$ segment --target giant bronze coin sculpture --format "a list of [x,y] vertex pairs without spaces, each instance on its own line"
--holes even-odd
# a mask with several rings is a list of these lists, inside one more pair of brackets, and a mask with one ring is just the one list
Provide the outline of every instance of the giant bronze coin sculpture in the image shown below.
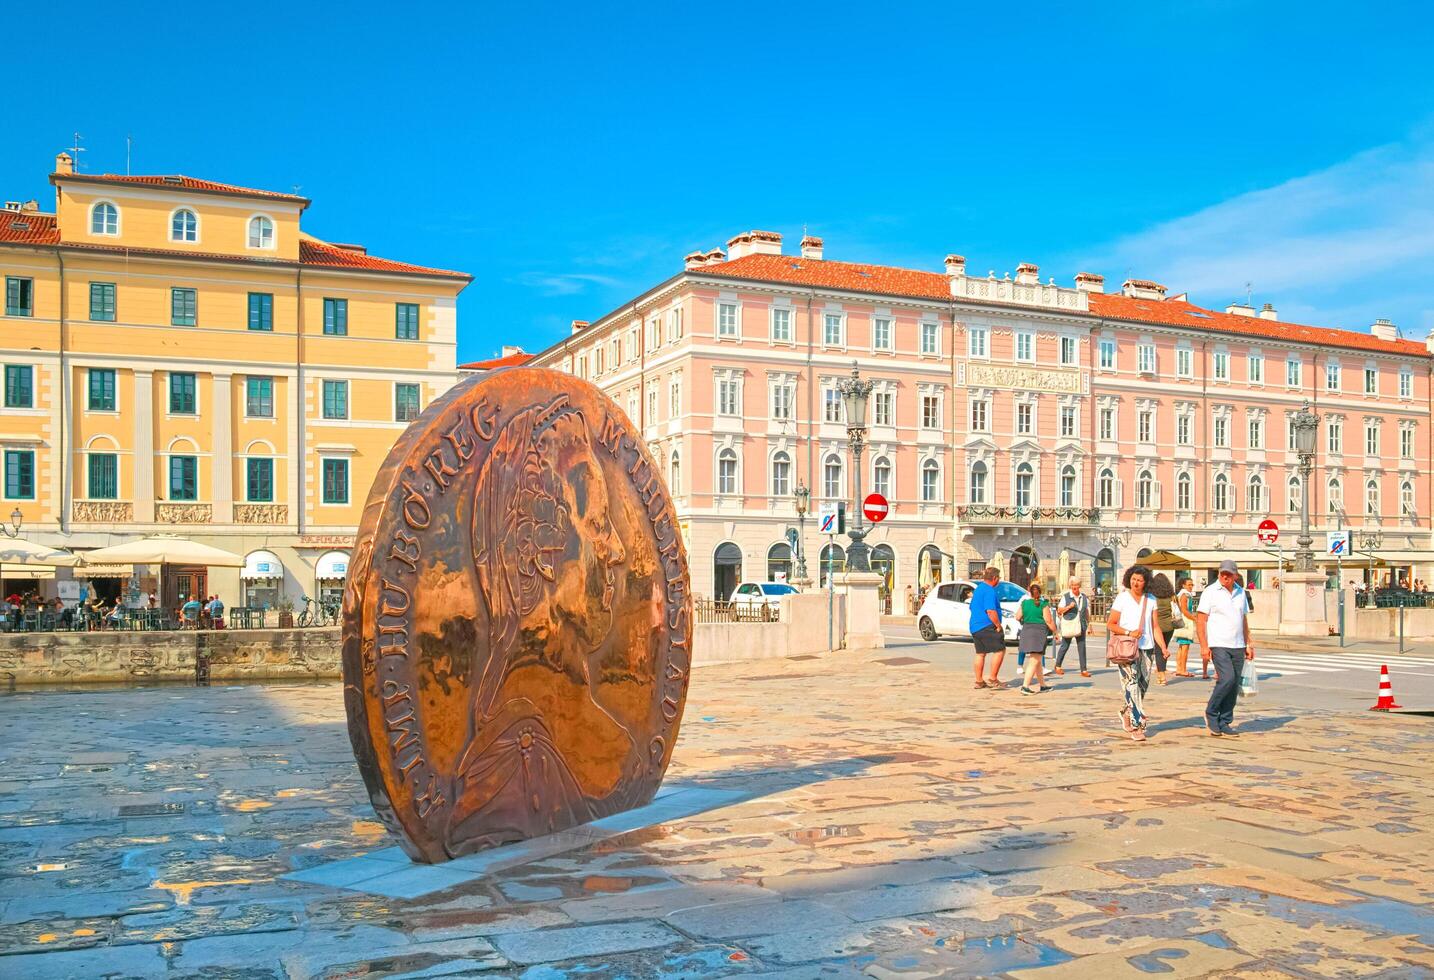
[[436,863],[486,847],[554,832],[651,801],[671,757],[686,694],[693,616],[685,552],[666,485],[633,425],[614,403],[587,382],[553,371],[517,368],[466,381],[432,404],[394,445],[370,493],[354,552],[344,601],[343,668],[350,736],[375,809],[413,859]]

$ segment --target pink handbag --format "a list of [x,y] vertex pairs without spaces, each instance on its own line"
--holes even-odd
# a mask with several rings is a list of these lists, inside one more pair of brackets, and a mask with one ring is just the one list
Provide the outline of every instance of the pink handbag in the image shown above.
[[1146,606],[1149,596],[1147,595],[1142,598],[1139,614],[1141,627],[1141,633],[1134,635],[1110,635],[1107,640],[1107,658],[1116,665],[1129,665],[1135,663],[1141,655],[1139,641],[1144,632],[1146,620]]

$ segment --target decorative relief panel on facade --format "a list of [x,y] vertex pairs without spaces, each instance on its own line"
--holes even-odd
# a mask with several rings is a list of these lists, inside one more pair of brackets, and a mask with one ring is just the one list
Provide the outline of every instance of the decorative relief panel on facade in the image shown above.
[[134,522],[133,503],[122,501],[76,501],[73,505],[73,521],[79,523],[125,524]]
[[1012,389],[1030,389],[1076,393],[1081,391],[1081,379],[1078,371],[1060,371],[1014,366],[1001,366],[975,363],[967,365],[966,380],[967,385]]
[[243,503],[234,505],[234,519],[237,524],[256,525],[283,524],[287,523],[287,505],[270,503]]
[[191,524],[206,524],[212,522],[212,504],[160,502],[156,504],[155,511],[156,521],[160,523]]

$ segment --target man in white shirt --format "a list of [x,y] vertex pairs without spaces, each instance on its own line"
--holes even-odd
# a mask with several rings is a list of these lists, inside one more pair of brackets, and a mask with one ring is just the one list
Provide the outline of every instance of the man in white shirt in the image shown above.
[[1216,682],[1204,714],[1209,735],[1233,737],[1239,734],[1233,727],[1233,710],[1238,697],[1243,661],[1253,661],[1255,655],[1249,632],[1247,598],[1243,588],[1237,585],[1238,567],[1233,560],[1225,560],[1219,565],[1218,580],[1203,591],[1196,612],[1197,637],[1204,657],[1213,660],[1216,671]]

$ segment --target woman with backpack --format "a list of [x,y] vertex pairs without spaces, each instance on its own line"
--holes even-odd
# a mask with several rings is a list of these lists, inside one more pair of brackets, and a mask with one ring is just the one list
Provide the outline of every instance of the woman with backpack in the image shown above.
[[1150,592],[1156,603],[1156,624],[1164,640],[1163,647],[1155,652],[1156,671],[1155,678],[1158,685],[1164,686],[1167,682],[1166,672],[1168,651],[1178,625],[1176,604],[1174,603],[1175,589],[1169,578],[1162,572],[1154,575],[1150,585]]
[[[1177,627],[1174,634],[1176,646],[1176,664],[1175,677],[1193,678],[1194,674],[1188,671],[1188,657],[1191,646],[1196,641],[1195,611],[1198,598],[1195,593],[1192,579],[1187,575],[1181,575],[1178,581],[1179,589],[1174,598],[1174,605],[1177,616]],[[1208,674],[1208,661],[1204,666]]]

